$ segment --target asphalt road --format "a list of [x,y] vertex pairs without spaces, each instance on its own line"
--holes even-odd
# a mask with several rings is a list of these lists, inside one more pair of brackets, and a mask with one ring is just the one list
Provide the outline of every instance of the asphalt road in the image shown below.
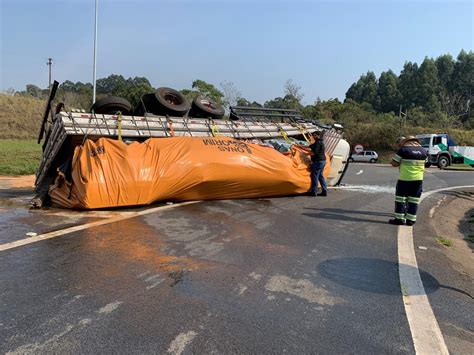
[[[398,273],[397,244],[397,228],[386,223],[392,214],[394,185],[397,177],[397,169],[369,164],[351,164],[345,179],[346,187],[332,190],[327,198],[303,196],[282,198],[203,202],[177,207],[84,230],[0,252],[0,353],[30,353],[335,353],[414,353],[414,346],[404,308]],[[28,189],[0,190],[0,245],[22,239],[27,232],[42,233],[101,220],[124,212],[81,213],[57,210],[29,211],[24,206],[31,193]],[[422,260],[420,271],[427,293],[443,332],[449,332],[450,341],[472,342],[474,305],[470,291],[454,292],[445,281],[437,281],[437,263],[432,260]],[[425,190],[473,184],[473,173],[428,169],[425,178]],[[427,208],[436,202],[436,197],[430,197],[420,210],[422,218],[414,229],[415,236],[428,227]],[[454,284],[460,276],[445,263],[442,270]],[[441,289],[449,293],[449,303],[438,298]],[[459,329],[458,334],[445,325],[446,321]],[[472,278],[463,278],[467,286],[472,288]]]

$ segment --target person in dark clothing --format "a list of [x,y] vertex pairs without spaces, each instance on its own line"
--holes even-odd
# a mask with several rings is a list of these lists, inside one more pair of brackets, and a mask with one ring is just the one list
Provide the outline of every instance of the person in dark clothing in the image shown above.
[[[309,147],[311,150],[311,158],[312,162],[311,167],[311,187],[309,191],[309,195],[314,196],[327,196],[327,185],[325,179],[323,175],[323,171],[326,164],[325,147],[323,142],[320,136],[320,132],[313,132],[312,137],[314,141]],[[317,194],[318,184],[318,180],[322,189],[321,193]]]

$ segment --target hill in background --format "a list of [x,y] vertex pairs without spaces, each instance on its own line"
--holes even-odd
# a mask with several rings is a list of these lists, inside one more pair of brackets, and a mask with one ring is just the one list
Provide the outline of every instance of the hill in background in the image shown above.
[[0,139],[32,139],[37,138],[46,104],[46,100],[41,100],[36,98],[24,96],[11,96],[0,93]]

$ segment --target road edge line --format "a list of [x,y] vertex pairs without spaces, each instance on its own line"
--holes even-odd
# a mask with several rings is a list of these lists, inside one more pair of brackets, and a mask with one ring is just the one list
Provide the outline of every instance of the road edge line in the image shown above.
[[[409,325],[416,354],[450,354],[447,347],[437,320],[435,316],[422,282],[415,253],[413,233],[413,228],[406,226],[399,226],[397,231],[398,251],[399,277],[405,311]],[[422,195],[420,200],[420,204],[428,197],[439,192],[465,188],[474,188],[474,185],[459,186],[442,188],[429,191]]]
[[147,209],[135,212],[127,212],[127,215],[122,214],[118,216],[81,225],[71,227],[23,239],[3,244],[0,245],[0,252],[16,248],[33,243],[57,237],[79,231],[104,225],[152,213],[173,208],[197,203],[201,201],[190,201],[170,205],[160,206]]

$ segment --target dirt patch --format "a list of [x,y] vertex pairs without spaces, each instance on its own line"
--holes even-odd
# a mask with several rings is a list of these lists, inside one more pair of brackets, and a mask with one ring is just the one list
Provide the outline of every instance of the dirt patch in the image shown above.
[[446,192],[441,202],[430,211],[431,221],[435,231],[437,239],[450,241],[451,246],[441,245],[443,253],[453,262],[459,272],[469,275],[472,279],[474,276],[474,240],[472,241],[474,234],[474,191],[469,190],[467,191],[454,191]]
[[0,189],[4,189],[21,188],[33,187],[35,182],[35,175],[28,175],[24,176],[0,176]]
[[292,279],[288,277],[280,275],[276,275],[271,277],[265,286],[266,290],[274,292],[284,293],[296,296],[312,303],[316,303],[322,305],[334,305],[343,301],[340,298],[331,296],[329,292],[323,288],[315,286],[311,281],[303,279]]

